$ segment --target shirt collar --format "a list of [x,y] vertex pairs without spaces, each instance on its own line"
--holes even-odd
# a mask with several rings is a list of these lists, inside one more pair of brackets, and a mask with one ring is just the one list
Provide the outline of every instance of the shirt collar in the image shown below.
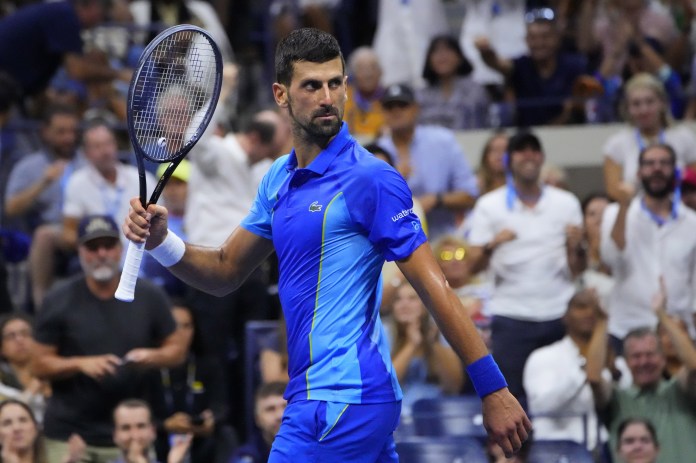
[[670,384],[674,379],[668,380],[661,379],[655,387],[641,388],[633,384],[626,389],[627,393],[633,398],[638,398],[639,396],[652,394],[657,395],[661,394]]
[[[343,121],[341,128],[338,133],[330,142],[326,148],[319,153],[319,155],[305,168],[319,175],[323,175],[336,157],[351,143],[355,141],[349,132],[347,124]],[[294,148],[290,154],[285,168],[289,171],[297,170],[297,160]]]

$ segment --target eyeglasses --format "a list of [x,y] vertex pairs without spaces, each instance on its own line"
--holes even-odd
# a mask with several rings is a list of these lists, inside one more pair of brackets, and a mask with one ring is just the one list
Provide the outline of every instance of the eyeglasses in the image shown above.
[[32,336],[31,330],[27,329],[24,329],[20,330],[7,332],[2,334],[2,340],[15,340],[20,338],[28,338]]
[[450,261],[454,260],[459,261],[463,261],[466,256],[466,249],[462,247],[451,250],[445,250],[441,251],[439,256],[441,261]]
[[555,20],[555,12],[550,8],[536,8],[538,9],[533,9],[526,12],[524,18],[525,22],[529,24],[542,21],[546,21],[550,22]]

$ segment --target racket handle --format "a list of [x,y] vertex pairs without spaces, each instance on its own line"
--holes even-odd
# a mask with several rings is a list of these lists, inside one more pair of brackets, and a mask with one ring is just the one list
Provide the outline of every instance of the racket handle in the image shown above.
[[136,243],[129,241],[128,247],[119,284],[115,294],[116,299],[126,302],[131,302],[134,298],[134,292],[139,272],[144,251],[145,243]]

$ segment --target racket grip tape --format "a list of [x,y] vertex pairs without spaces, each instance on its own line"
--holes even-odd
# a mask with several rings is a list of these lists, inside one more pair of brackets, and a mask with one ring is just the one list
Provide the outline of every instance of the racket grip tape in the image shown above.
[[133,302],[135,288],[144,252],[145,243],[136,243],[129,241],[128,247],[119,284],[115,294],[116,299],[126,302]]

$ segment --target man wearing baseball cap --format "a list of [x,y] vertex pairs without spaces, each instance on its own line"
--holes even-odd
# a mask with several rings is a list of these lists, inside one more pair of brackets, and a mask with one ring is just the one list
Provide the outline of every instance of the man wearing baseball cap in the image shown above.
[[380,138],[377,142],[391,157],[397,170],[404,176],[414,196],[422,205],[427,217],[430,239],[436,239],[445,234],[454,232],[458,224],[458,217],[472,207],[478,194],[477,180],[453,131],[443,127],[418,124],[419,107],[413,89],[405,84],[394,84],[387,87],[382,98],[382,105],[388,134]]
[[118,227],[112,218],[106,215],[90,215],[81,220],[78,227],[78,256],[83,273],[55,285],[49,290],[36,320],[34,372],[37,376],[51,382],[53,394],[48,404],[44,421],[48,462],[58,461],[68,448],[67,440],[73,434],[79,434],[87,444],[86,454],[91,462],[104,463],[118,458],[118,449],[113,445],[111,411],[122,400],[133,397],[144,398],[147,391],[147,369],[173,366],[183,362],[186,346],[177,331],[170,310],[170,303],[161,289],[146,281],[138,281],[135,302],[127,303],[115,299],[114,294],[119,281],[122,249]]

